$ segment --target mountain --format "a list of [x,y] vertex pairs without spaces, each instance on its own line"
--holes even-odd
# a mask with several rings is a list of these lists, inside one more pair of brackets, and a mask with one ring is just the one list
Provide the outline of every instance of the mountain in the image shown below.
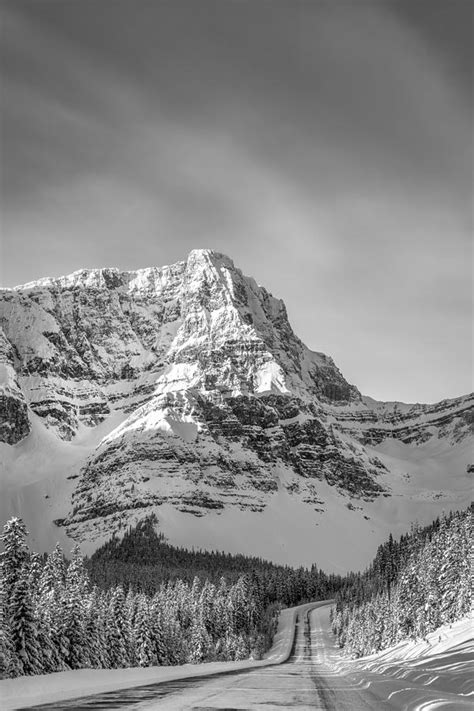
[[330,357],[308,349],[292,331],[284,303],[237,269],[228,257],[209,250],[193,250],[186,260],[170,266],[125,272],[114,269],[81,270],[65,277],[44,279],[0,292],[0,453],[3,464],[1,516],[21,513],[40,547],[76,538],[89,552],[114,532],[155,511],[161,528],[173,543],[254,553],[285,562],[314,562],[336,571],[365,564],[388,532],[400,533],[415,517],[427,522],[443,509],[463,507],[469,495],[468,465],[472,443],[474,395],[429,405],[376,402],[347,382]]

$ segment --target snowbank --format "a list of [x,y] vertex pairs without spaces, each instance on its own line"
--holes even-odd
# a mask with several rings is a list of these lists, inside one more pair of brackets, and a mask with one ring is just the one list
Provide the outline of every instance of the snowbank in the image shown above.
[[449,625],[445,625],[427,636],[425,640],[402,642],[380,653],[359,659],[353,664],[357,668],[428,686],[438,690],[465,696],[474,695],[473,661],[474,657],[474,629],[472,617],[470,616]]
[[366,689],[380,702],[378,708],[393,708],[402,711],[459,711],[473,708],[473,698],[472,664],[474,645],[472,619],[464,619],[449,626],[444,626],[428,636],[426,641],[416,642],[404,642],[382,652],[356,660],[348,659],[337,645],[330,628],[328,607],[315,610],[311,613],[312,659],[322,677],[337,679],[339,684],[348,683],[353,689]]

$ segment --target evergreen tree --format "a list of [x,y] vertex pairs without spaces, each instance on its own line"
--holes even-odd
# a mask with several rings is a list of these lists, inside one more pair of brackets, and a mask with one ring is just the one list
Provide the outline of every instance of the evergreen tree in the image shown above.
[[198,615],[192,624],[190,636],[188,656],[188,661],[192,663],[200,663],[206,660],[211,648],[211,641],[207,631],[201,614]]
[[0,538],[3,544],[4,549],[0,556],[0,563],[6,599],[9,599],[19,579],[21,573],[25,571],[24,567],[29,559],[29,551],[26,542],[26,538],[28,534],[24,523],[20,518],[14,517],[5,524],[2,536]]
[[137,597],[137,609],[134,624],[134,638],[136,653],[136,657],[138,661],[138,665],[143,667],[150,666],[157,663],[157,656],[155,650],[155,646],[153,638],[153,629],[150,623],[151,613],[150,615],[149,602],[145,596],[142,594]]
[[13,676],[15,672],[13,661],[13,644],[12,644],[9,618],[7,610],[7,600],[5,592],[5,582],[2,568],[0,566],[0,679],[3,678]]
[[7,610],[12,648],[12,667],[15,675],[23,675],[39,674],[43,672],[42,661],[43,657],[42,650],[38,642],[38,625],[35,617],[33,603],[29,589],[28,581],[29,571],[26,559],[18,574],[11,595]]
[[130,641],[130,632],[125,610],[125,598],[122,586],[119,586],[111,592],[106,625],[106,635],[109,660],[112,668],[119,668],[129,666],[129,657],[128,652]]
[[472,543],[472,509],[439,518],[423,529],[415,525],[408,536],[402,536],[399,543],[390,538],[388,544],[380,547],[374,562],[363,576],[350,577],[350,583],[338,594],[332,624],[333,630],[340,644],[356,657],[383,649],[405,638],[419,639],[436,630],[440,625],[453,622],[468,614],[471,603],[471,574],[469,560]]
[[87,648],[89,665],[93,668],[105,668],[109,667],[106,646],[105,618],[101,595],[99,591],[96,587],[87,595],[84,608],[84,623],[85,637],[87,641]]
[[72,552],[72,559],[67,569],[63,594],[63,633],[67,641],[67,652],[66,663],[72,669],[84,668],[90,665],[88,650],[88,641],[86,637],[86,604],[89,584],[79,547],[75,546]]

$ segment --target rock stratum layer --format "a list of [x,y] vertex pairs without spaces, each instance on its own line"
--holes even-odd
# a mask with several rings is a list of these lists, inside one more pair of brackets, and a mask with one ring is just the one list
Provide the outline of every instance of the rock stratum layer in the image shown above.
[[[237,269],[229,258],[209,250],[194,250],[183,263],[125,273],[116,269],[83,270],[62,278],[49,278],[0,292],[0,440],[9,451],[5,455],[8,491],[26,485],[44,491],[48,477],[24,475],[25,467],[33,467],[39,450],[64,463],[63,475],[56,474],[54,491],[42,494],[51,510],[63,514],[55,520],[72,538],[92,542],[151,512],[176,512],[196,519],[211,516],[214,531],[219,530],[219,518],[231,510],[260,515],[284,494],[316,520],[328,511],[328,497],[337,497],[351,511],[360,511],[368,522],[367,507],[394,494],[393,477],[401,476],[398,455],[383,450],[388,441],[408,448],[418,464],[425,450],[431,458],[434,450],[448,462],[452,453],[463,451],[473,428],[473,396],[468,396],[430,405],[383,404],[362,396],[355,386],[348,384],[330,357],[310,350],[293,334],[284,303]],[[453,455],[464,476],[466,462]]]

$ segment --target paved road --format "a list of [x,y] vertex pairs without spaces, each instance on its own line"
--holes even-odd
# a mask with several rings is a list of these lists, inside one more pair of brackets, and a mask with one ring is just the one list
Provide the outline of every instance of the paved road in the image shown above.
[[[154,703],[149,702],[136,708],[145,711],[215,711],[241,711],[278,711],[296,709],[303,711],[322,709],[328,711],[382,711],[395,708],[370,689],[366,689],[355,686],[343,676],[317,670],[325,660],[324,646],[327,641],[316,610],[314,613],[302,612],[298,614],[294,647],[291,656],[284,664],[257,669],[227,677],[209,680],[198,688],[189,687],[181,692],[174,692]],[[316,634],[311,628],[316,623]]]
[[328,605],[321,604],[314,609],[302,608],[297,615],[295,640],[289,659],[282,664],[265,666],[246,671],[231,672],[192,678],[99,694],[89,697],[34,707],[38,710],[49,711],[112,709],[127,711],[282,711],[294,709],[301,711],[321,709],[327,711],[383,711],[387,709],[422,711],[440,710],[453,711],[471,707],[468,700],[453,695],[440,693],[421,684],[417,687],[383,675],[358,671],[343,662],[328,629]]

